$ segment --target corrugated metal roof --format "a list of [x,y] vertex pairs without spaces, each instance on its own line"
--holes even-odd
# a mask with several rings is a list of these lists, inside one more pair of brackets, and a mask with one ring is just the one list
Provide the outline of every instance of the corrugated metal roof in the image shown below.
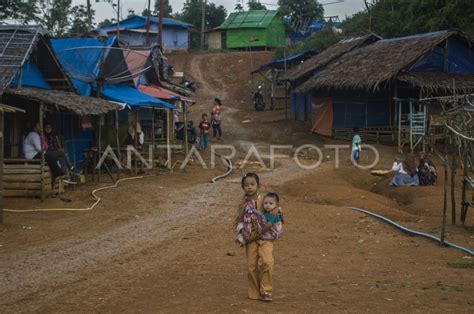
[[251,28],[267,28],[275,17],[277,17],[278,12],[275,10],[253,10],[251,11],[239,12],[231,13],[227,19],[219,27],[219,29],[228,29]]

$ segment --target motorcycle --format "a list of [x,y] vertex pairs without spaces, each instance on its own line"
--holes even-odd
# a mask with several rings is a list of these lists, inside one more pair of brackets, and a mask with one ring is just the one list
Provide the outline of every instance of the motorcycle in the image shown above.
[[[188,131],[187,129],[188,137],[188,143],[191,144],[195,144],[197,141],[197,133],[193,123],[193,121],[188,121]],[[184,122],[176,122],[175,124],[176,132],[175,130],[176,138],[176,139],[183,140],[184,140],[184,136],[185,132]]]

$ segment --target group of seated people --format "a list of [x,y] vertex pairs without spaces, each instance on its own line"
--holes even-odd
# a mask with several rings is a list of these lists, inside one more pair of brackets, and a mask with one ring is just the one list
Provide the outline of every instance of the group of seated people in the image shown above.
[[44,130],[44,140],[42,144],[40,135],[41,131],[40,125],[37,123],[24,139],[23,144],[23,150],[26,160],[41,159],[42,148],[44,151],[45,160],[52,172],[53,178],[63,177],[63,182],[70,184],[76,184],[73,179],[74,167],[67,156],[65,151],[61,148],[58,136],[53,131],[51,124],[46,124]]
[[434,185],[436,181],[437,177],[436,167],[425,152],[420,152],[418,156],[418,164],[414,154],[410,153],[405,156],[397,156],[393,164],[392,169],[395,173],[393,179],[389,182],[390,187],[403,186]]

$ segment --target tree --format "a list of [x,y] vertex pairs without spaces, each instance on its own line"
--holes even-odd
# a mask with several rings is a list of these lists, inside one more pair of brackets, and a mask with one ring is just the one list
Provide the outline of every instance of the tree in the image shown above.
[[324,15],[324,9],[322,5],[316,0],[278,0],[278,4],[279,6],[278,10],[282,16],[292,17],[290,18],[294,21],[303,18],[314,18],[323,19]]
[[40,6],[40,10],[42,14],[38,19],[39,23],[54,35],[59,37],[65,34],[69,25],[70,21],[70,17],[72,10],[71,6],[72,0],[51,0],[53,1],[42,0]]
[[[163,0],[164,1],[163,6],[163,17],[168,18],[172,17],[172,7],[169,3],[169,0]],[[152,15],[156,15],[159,16],[160,2],[161,0],[155,0],[154,7],[154,11]],[[141,14],[144,16],[146,16],[146,14]]]
[[379,0],[368,3],[368,9],[357,13],[344,21],[341,26],[345,35],[358,35],[365,32],[371,31],[387,38],[403,36],[448,29],[453,28],[457,28],[472,34],[474,34],[474,7],[471,0],[425,0],[421,1],[401,0],[387,0],[383,1]]
[[[87,7],[84,5],[77,5],[79,6],[74,6],[71,10],[72,23],[69,32],[72,35],[79,35],[84,34],[90,31],[91,29],[88,24],[88,16]],[[94,20],[95,10],[91,10],[91,19]]]
[[249,1],[247,4],[249,11],[254,10],[267,10],[266,6],[262,4],[259,2],[253,1]]
[[100,28],[104,28],[109,26],[116,22],[116,20],[112,18],[113,19],[106,19],[101,22],[98,23],[97,27]]
[[[299,52],[305,50],[315,48],[322,51],[333,45],[338,42],[343,38],[342,35],[336,33],[330,28],[326,28],[322,30],[313,34],[313,35],[302,42],[294,44],[286,48],[287,55]],[[282,57],[283,55],[283,49],[278,49],[277,52],[277,56]]]
[[25,24],[36,19],[36,16],[39,12],[38,6],[36,1],[12,0],[0,0],[0,22],[9,19],[13,19],[17,20],[21,23]]

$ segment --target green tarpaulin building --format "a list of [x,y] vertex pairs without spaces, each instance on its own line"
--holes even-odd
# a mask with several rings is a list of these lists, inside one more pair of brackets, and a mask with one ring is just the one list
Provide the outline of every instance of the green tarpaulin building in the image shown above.
[[217,28],[225,33],[225,47],[231,49],[244,48],[275,48],[285,46],[285,27],[283,22],[275,10],[253,10],[251,11],[231,13],[224,23]]

